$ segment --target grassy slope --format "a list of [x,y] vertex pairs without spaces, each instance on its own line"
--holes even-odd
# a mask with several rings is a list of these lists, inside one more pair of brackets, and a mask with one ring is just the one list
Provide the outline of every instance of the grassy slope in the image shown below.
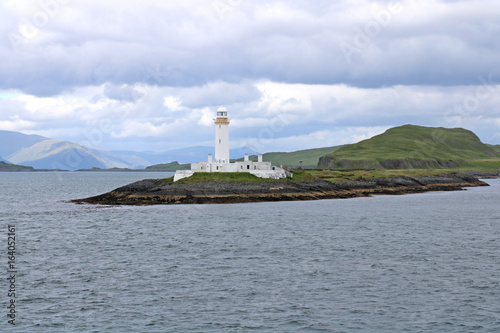
[[500,145],[495,145],[485,144],[497,152],[500,153]]
[[452,129],[424,127],[409,125],[391,128],[382,134],[361,142],[343,147],[337,151],[324,157],[319,166],[323,168],[328,167],[327,163],[333,158],[337,160],[363,161],[365,165],[374,165],[378,162],[386,160],[397,159],[440,160],[447,161],[451,160],[462,166],[474,166],[476,161],[488,165],[500,162],[500,154],[490,146],[483,144],[473,132],[459,128]]
[[0,162],[0,171],[33,171],[35,170],[31,167],[24,166],[12,164],[9,164],[4,162]]
[[243,172],[227,172],[213,173],[197,172],[191,176],[180,180],[176,183],[191,183],[208,181],[223,182],[227,181],[232,182],[252,182],[273,181],[273,179],[263,179],[249,173]]
[[[286,182],[290,181],[294,182],[301,181],[310,181],[319,180],[326,177],[319,177],[320,173],[317,171],[306,170],[301,172],[292,172],[294,177],[282,179],[274,179],[260,178],[247,172],[224,172],[212,173],[198,172],[189,177],[177,181],[176,183],[184,184],[204,182],[229,182],[234,183],[243,182],[247,183],[270,182]],[[340,177],[333,171],[325,171],[330,174],[330,180],[338,179],[345,179]],[[173,183],[173,177],[162,179],[160,180]],[[322,176],[326,175],[323,171]]]
[[[400,177],[404,176],[417,177],[415,178],[426,176],[441,175],[463,171],[468,171],[466,170],[458,170],[450,169],[446,170],[440,169],[411,169],[395,170],[377,169],[375,170],[356,170],[352,171],[330,170],[307,170],[301,173],[297,173],[299,177],[306,177],[309,179],[320,179],[332,182],[340,182],[348,180],[354,181],[356,180]],[[486,172],[490,171],[489,169],[484,171]],[[295,173],[293,178],[296,178]]]
[[173,162],[160,164],[153,165],[147,167],[144,169],[153,171],[157,170],[166,171],[187,170],[190,170],[191,164],[180,164],[176,161]]
[[[332,147],[328,147],[295,151],[293,152],[271,152],[263,154],[263,161],[270,162],[274,165],[278,166],[282,165],[285,167],[296,167],[300,166],[300,161],[302,161],[302,167],[307,168],[314,168],[317,166],[319,158],[325,154],[329,154],[339,149],[344,146],[334,146]],[[257,161],[257,156],[251,156],[250,159]],[[236,160],[237,161],[243,161],[243,158]]]

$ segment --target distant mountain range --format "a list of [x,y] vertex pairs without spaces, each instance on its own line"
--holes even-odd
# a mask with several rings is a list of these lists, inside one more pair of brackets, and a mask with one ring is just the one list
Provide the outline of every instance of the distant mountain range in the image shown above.
[[30,146],[48,139],[44,137],[37,135],[27,135],[19,132],[3,131],[0,130],[0,155],[7,161],[9,156],[22,149]]
[[[159,153],[149,152],[119,151],[110,151],[87,147],[68,141],[52,139],[36,135],[28,135],[18,132],[0,131],[0,152],[1,160],[14,164],[33,167],[37,169],[53,169],[70,170],[99,168],[103,169],[112,168],[120,168],[141,169],[154,164],[175,162],[184,163],[189,163],[203,161],[207,159],[209,153],[213,153],[213,147],[204,147],[200,146],[171,150]],[[257,154],[251,149],[245,147],[231,150],[231,156],[243,157],[245,153]]]
[[[460,128],[437,128],[408,125],[392,128],[381,134],[354,144],[303,150],[291,152],[270,152],[263,155],[263,160],[279,166],[330,169],[405,169],[409,168],[500,167],[500,145],[483,144],[473,132]],[[31,167],[38,169],[51,169],[72,170],[97,168],[102,169],[120,168],[158,170],[173,170],[190,168],[188,163],[206,161],[208,153],[213,153],[213,147],[198,146],[166,151],[161,153],[125,151],[110,151],[86,147],[67,141],[51,139],[35,135],[27,135],[16,132],[0,131],[0,171],[18,170],[12,164]],[[230,153],[233,160],[242,160],[245,153],[249,154],[251,159],[257,160],[256,152],[248,148],[232,149]]]

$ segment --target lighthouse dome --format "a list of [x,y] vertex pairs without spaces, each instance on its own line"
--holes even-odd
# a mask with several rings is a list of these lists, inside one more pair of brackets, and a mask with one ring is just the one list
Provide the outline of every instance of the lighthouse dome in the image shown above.
[[227,109],[223,106],[221,106],[217,111],[217,116],[220,117],[227,117]]

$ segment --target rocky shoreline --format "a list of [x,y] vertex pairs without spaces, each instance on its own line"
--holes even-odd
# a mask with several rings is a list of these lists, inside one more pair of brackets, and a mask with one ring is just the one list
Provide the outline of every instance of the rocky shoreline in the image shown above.
[[307,181],[300,181],[282,180],[255,182],[220,182],[210,181],[187,183],[174,183],[169,179],[151,180],[143,180],[119,188],[107,193],[89,198],[73,200],[70,202],[106,205],[146,205],[169,204],[207,204],[240,203],[276,201],[311,200],[361,197],[376,195],[395,195],[433,191],[450,191],[461,190],[465,187],[488,186],[485,182],[479,180],[479,178],[497,178],[499,174],[486,174],[474,173],[460,174],[456,173],[436,176],[426,176],[417,178],[407,176],[388,178],[365,179],[354,181],[346,181],[333,183],[325,180]]

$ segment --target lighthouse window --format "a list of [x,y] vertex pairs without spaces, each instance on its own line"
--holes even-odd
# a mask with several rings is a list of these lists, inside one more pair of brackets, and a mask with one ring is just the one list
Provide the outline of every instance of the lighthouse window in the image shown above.
[[219,128],[221,128],[221,125],[219,125]]
[[221,143],[221,139],[219,139],[219,143]]

